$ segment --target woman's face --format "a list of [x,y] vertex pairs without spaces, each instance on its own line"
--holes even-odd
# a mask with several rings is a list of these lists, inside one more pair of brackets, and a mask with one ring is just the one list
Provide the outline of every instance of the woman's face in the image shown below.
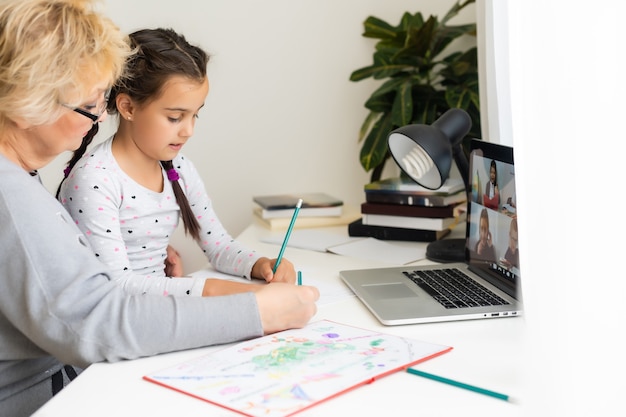
[[[83,138],[92,127],[93,121],[88,117],[75,111],[71,108],[66,108],[61,117],[54,122],[50,124],[31,127],[25,131],[28,137],[27,146],[30,148],[29,153],[34,160],[47,162],[66,151],[73,151],[80,147]],[[98,114],[104,106],[105,100],[104,94],[108,86],[105,84],[94,87],[89,97],[91,98],[79,106],[80,109],[89,113]],[[98,117],[98,122],[102,121],[106,116],[106,111]],[[34,166],[35,169],[39,167]]]
[[496,170],[494,166],[490,167],[490,181],[493,183],[495,183],[496,179]]

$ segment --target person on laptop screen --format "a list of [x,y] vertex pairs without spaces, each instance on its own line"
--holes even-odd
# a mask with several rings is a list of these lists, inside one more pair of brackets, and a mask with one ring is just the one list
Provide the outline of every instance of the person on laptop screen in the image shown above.
[[509,234],[509,242],[508,247],[502,260],[501,260],[504,266],[509,269],[515,268],[519,268],[519,256],[517,244],[518,244],[518,231],[517,222],[516,218],[512,218],[510,223]]
[[498,179],[496,162],[495,160],[491,160],[489,171],[489,180],[486,185],[485,189],[485,193],[483,196],[483,205],[487,207],[497,211],[499,207],[500,198],[500,194],[498,184]]
[[496,258],[489,222],[488,208],[483,208],[480,214],[479,225],[479,239],[475,246],[476,259],[490,262],[494,262]]

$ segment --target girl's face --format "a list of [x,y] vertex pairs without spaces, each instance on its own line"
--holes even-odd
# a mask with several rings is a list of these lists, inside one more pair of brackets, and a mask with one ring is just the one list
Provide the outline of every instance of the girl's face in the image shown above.
[[194,131],[195,122],[207,96],[209,85],[206,77],[202,83],[181,76],[172,76],[163,87],[162,93],[158,98],[134,109],[130,126],[131,137],[138,149],[149,158],[157,161],[173,159],[192,135]]
[[482,243],[485,244],[488,242],[489,231],[489,227],[488,220],[485,220],[487,219],[481,217],[479,223],[479,238]]

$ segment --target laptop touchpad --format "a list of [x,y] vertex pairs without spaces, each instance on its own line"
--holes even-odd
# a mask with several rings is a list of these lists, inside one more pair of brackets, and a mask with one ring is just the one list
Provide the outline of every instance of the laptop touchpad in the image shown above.
[[417,294],[414,292],[406,285],[402,283],[391,283],[389,284],[384,284],[364,285],[363,287],[365,290],[371,297],[380,299],[399,298],[415,297]]

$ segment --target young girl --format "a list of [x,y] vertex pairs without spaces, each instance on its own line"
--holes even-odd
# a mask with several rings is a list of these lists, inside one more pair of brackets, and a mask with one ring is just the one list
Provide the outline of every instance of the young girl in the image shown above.
[[164,267],[169,240],[182,216],[186,233],[192,236],[201,247],[211,264],[221,272],[248,278],[259,278],[269,282],[295,282],[295,271],[291,262],[283,260],[274,274],[272,269],[275,262],[244,247],[230,236],[217,218],[202,181],[193,164],[179,152],[193,133],[194,125],[209,90],[206,68],[209,57],[203,50],[188,43],[183,36],[169,29],[139,30],[130,35],[131,47],[137,50],[127,64],[126,73],[111,90],[107,111],[119,114],[119,128],[113,136],[82,156],[90,140],[86,140],[71,160],[58,197],[88,238],[98,257],[110,266],[128,272],[119,283],[127,290],[135,294],[217,295],[252,290],[260,287],[218,279],[169,278],[165,276]]
[[484,207],[481,211],[479,221],[479,239],[475,247],[476,254],[479,259],[490,262],[494,262],[496,258],[495,253],[495,249],[493,245],[492,235],[490,229],[488,210]]

